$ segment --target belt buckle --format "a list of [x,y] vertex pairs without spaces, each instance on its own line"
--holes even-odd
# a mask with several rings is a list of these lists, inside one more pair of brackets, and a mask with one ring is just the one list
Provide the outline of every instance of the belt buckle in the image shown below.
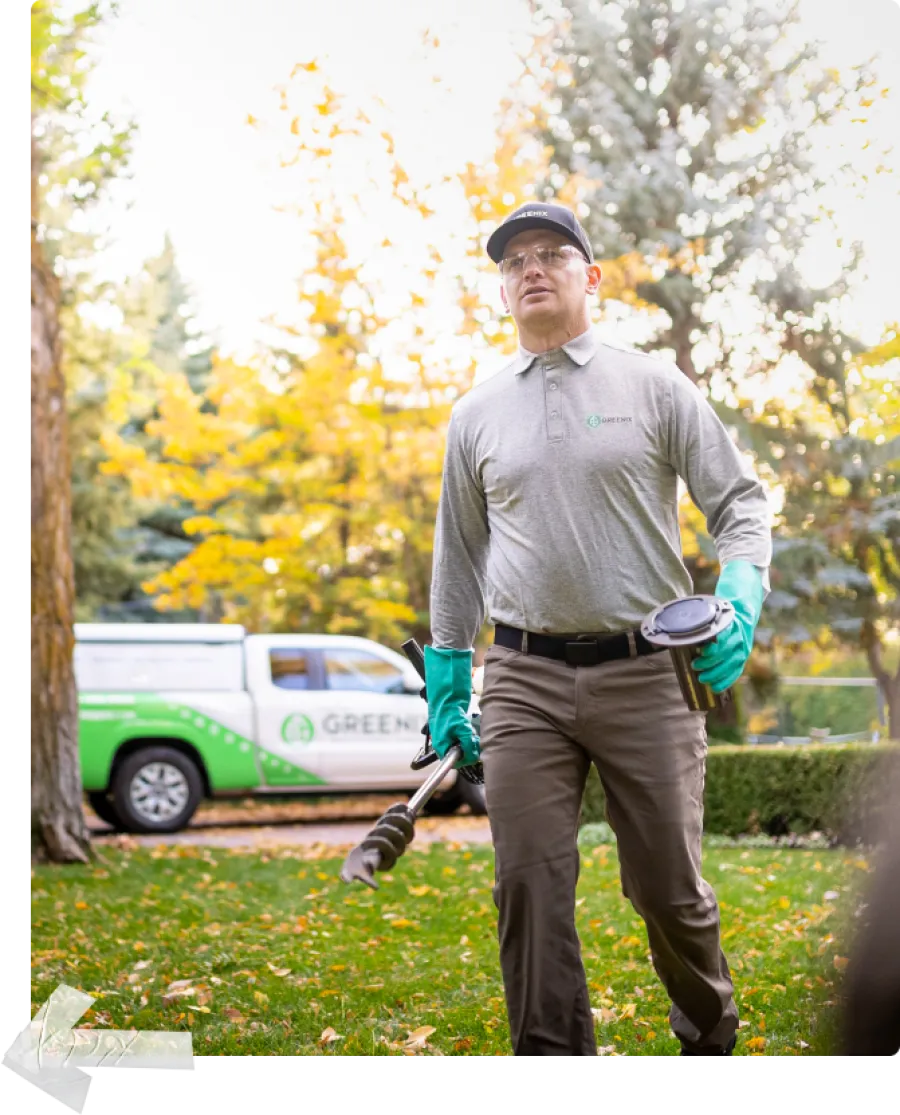
[[575,641],[567,641],[565,645],[565,661],[571,666],[590,666],[599,664],[599,642],[596,637],[589,635],[578,635]]

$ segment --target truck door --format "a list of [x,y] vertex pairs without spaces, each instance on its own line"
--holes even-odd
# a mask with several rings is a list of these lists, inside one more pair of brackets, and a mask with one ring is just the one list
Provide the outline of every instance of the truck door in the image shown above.
[[364,647],[320,646],[329,711],[323,722],[325,744],[324,761],[329,785],[349,787],[360,785],[371,787],[401,788],[419,785],[423,776],[410,771],[410,762],[424,742],[421,729],[427,717],[427,709],[420,696],[404,691],[404,673],[391,661]]
[[263,781],[266,786],[293,787],[320,785],[328,781],[326,766],[326,746],[322,726],[323,719],[328,710],[328,694],[323,687],[322,667],[319,655],[311,648],[294,643],[289,636],[251,636],[248,641],[248,681],[256,708],[258,758]]

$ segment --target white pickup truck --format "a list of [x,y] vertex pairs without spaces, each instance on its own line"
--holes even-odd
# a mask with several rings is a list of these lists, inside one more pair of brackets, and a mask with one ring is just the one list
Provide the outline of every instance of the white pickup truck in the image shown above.
[[[79,697],[79,742],[83,784],[95,813],[110,825],[131,832],[173,832],[185,826],[203,798],[236,795],[326,794],[334,792],[415,791],[430,770],[412,771],[409,764],[425,742],[421,730],[427,718],[420,677],[405,656],[370,640],[347,636],[299,634],[248,635],[242,626],[223,624],[75,624],[75,668]],[[483,789],[451,773],[428,805],[433,813],[451,813],[465,803],[475,812],[484,813]],[[477,696],[469,712],[478,717]]]

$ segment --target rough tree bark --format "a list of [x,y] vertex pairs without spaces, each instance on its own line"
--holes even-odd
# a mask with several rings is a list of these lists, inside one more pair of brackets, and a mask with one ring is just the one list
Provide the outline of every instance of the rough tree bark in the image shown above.
[[31,239],[31,527],[31,640],[32,857],[57,862],[89,862],[90,844],[82,810],[82,792],[78,748],[78,711],[73,659],[74,573],[71,551],[71,492],[64,380],[60,362],[59,284],[47,262],[38,236],[40,152],[32,138]]

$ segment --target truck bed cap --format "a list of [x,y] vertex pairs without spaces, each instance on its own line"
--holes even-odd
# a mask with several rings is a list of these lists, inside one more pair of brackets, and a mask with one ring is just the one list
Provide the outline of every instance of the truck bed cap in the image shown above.
[[75,623],[74,628],[75,639],[80,642],[145,643],[153,642],[160,643],[226,643],[241,642],[246,634],[243,626],[235,624],[137,623],[131,624]]

